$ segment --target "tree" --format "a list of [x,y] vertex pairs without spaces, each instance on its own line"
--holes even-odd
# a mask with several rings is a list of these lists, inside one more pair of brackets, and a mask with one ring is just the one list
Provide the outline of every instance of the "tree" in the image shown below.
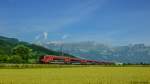
[[33,50],[23,45],[16,45],[18,46],[14,47],[12,51],[14,55],[18,55],[19,56],[26,62],[28,62],[29,56],[30,58],[30,55],[31,51]]
[[8,61],[10,62],[8,63],[18,63],[16,64],[20,63],[23,63],[24,62],[21,57],[17,55],[14,55],[10,57]]
[[0,55],[0,63],[7,63],[8,62],[9,56],[7,55]]

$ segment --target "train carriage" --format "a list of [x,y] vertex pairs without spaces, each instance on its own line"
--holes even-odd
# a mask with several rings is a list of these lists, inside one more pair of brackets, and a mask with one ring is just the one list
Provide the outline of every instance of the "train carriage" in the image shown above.
[[48,55],[43,55],[45,56],[41,56],[39,60],[40,60],[40,63],[49,64],[49,63],[52,64],[106,64],[104,65],[110,64],[114,64],[110,62],[101,62],[93,60],[87,60],[78,58],[74,58],[62,56]]

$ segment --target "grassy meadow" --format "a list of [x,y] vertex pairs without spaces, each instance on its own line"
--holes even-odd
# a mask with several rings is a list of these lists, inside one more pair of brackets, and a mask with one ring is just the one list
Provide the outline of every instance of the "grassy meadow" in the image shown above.
[[0,69],[0,84],[149,84],[150,82],[150,67],[74,67],[70,68],[37,68],[19,69]]

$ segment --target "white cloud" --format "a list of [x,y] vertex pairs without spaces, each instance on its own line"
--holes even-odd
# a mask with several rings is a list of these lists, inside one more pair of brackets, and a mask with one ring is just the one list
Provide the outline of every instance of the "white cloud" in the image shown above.
[[44,38],[45,39],[49,38],[48,37],[48,32],[43,32]]

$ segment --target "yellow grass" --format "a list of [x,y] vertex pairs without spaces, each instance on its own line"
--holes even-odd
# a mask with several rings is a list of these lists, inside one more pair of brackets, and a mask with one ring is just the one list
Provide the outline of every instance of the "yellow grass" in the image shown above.
[[51,68],[33,69],[0,69],[0,84],[149,84],[150,82],[150,67],[76,67],[72,68]]

